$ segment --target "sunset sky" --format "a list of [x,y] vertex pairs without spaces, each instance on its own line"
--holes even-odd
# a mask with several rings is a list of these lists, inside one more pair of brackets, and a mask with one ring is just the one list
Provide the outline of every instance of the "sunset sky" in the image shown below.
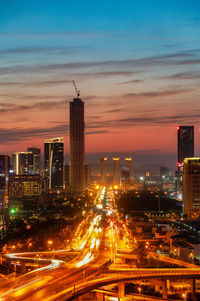
[[199,155],[200,148],[199,137],[200,105],[200,0],[170,0],[166,1],[154,0],[139,1],[133,0],[98,0],[55,1],[51,0],[0,0],[0,152],[22,151],[31,146],[43,147],[44,139],[62,136],[66,137],[65,152],[69,152],[68,134],[69,124],[69,101],[76,95],[71,80],[75,80],[85,103],[86,143],[86,153],[121,152],[171,155],[176,154],[176,125],[195,125],[196,155]]

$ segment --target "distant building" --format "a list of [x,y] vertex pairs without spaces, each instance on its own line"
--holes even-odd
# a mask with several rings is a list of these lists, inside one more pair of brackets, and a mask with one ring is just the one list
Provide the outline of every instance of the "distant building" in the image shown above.
[[107,181],[106,182],[107,178],[107,157],[104,157],[100,159],[100,174],[101,182],[104,186],[105,185]]
[[32,153],[33,155],[33,174],[40,174],[41,166],[41,153],[40,149],[31,147],[32,148],[28,148],[27,151]]
[[129,180],[133,180],[133,161],[131,157],[126,157],[125,160],[125,165],[129,173],[129,177],[128,178]]
[[12,162],[13,170],[14,174],[19,175],[32,175],[33,173],[33,153],[28,151],[26,152],[16,152],[12,153]]
[[70,102],[70,150],[69,173],[69,180],[71,191],[74,193],[80,193],[84,191],[85,187],[85,142],[84,131],[85,127],[84,120],[84,102],[78,97],[74,98],[72,102]]
[[119,185],[120,183],[120,159],[119,157],[114,157],[112,158],[113,162],[113,184],[115,184]]
[[49,181],[49,189],[52,190],[58,190],[63,189],[64,181],[64,140],[63,136],[58,138],[54,138],[46,140],[45,139],[44,146],[44,165],[45,175],[48,177]]
[[89,165],[85,165],[85,185],[87,188],[90,183],[91,181],[91,166]]
[[42,181],[40,176],[38,175],[11,175],[9,181],[9,196],[12,197],[18,197],[16,198],[25,197],[40,196],[42,192]]
[[160,177],[162,180],[166,178],[169,178],[170,174],[170,169],[165,166],[161,166],[160,169]]
[[200,158],[186,158],[184,159],[183,172],[183,185],[182,189],[183,193],[184,213],[185,213],[189,216],[198,215],[200,214]]
[[190,158],[194,157],[194,126],[179,126],[177,127],[178,141],[178,163],[182,163],[185,158]]

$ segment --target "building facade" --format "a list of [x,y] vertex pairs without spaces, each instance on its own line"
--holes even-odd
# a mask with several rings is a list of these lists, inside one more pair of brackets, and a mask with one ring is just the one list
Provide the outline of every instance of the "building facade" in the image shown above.
[[38,175],[11,175],[9,181],[9,196],[12,197],[16,197],[18,198],[23,197],[27,197],[40,196],[42,192],[42,181],[40,176]]
[[47,176],[49,180],[49,189],[52,190],[59,190],[64,188],[64,139],[63,137],[60,137],[56,138],[45,140],[44,145],[44,164],[45,176]]
[[200,213],[200,158],[186,158],[184,159],[183,170],[183,186],[182,188],[183,194],[184,214],[185,212],[188,216],[192,216],[199,215]]
[[72,102],[70,102],[70,150],[69,173],[69,182],[72,193],[80,193],[84,191],[85,187],[85,138],[84,133],[85,129],[84,118],[84,102],[79,98],[74,98]]
[[14,174],[19,175],[32,175],[33,173],[33,154],[34,153],[26,151],[28,152],[16,152],[12,153],[12,162],[13,170]]

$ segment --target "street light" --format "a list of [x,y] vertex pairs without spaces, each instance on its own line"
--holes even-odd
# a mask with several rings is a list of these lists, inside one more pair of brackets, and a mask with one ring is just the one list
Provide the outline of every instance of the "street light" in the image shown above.
[[48,245],[48,249],[49,248],[53,245],[53,241],[51,240],[49,240],[47,241]]

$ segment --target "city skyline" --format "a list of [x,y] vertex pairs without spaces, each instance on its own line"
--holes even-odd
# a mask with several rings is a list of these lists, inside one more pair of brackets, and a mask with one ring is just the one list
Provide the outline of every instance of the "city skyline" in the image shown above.
[[86,153],[94,153],[125,152],[147,156],[154,154],[155,160],[160,153],[166,161],[169,156],[176,157],[177,147],[176,125],[195,125],[195,154],[199,155],[199,89],[200,37],[200,20],[198,14],[200,4],[196,1],[175,1],[163,4],[156,1],[148,2],[126,1],[116,6],[112,0],[107,4],[104,0],[99,8],[97,1],[72,4],[61,1],[55,5],[55,1],[44,1],[40,4],[22,1],[17,4],[6,1],[0,1],[0,52],[1,56],[0,81],[1,91],[0,96],[1,130],[0,138],[1,152],[24,151],[29,145],[42,149],[43,139],[65,135],[65,151],[69,154],[69,103],[75,95],[72,80],[75,80],[85,104],[86,142]]

